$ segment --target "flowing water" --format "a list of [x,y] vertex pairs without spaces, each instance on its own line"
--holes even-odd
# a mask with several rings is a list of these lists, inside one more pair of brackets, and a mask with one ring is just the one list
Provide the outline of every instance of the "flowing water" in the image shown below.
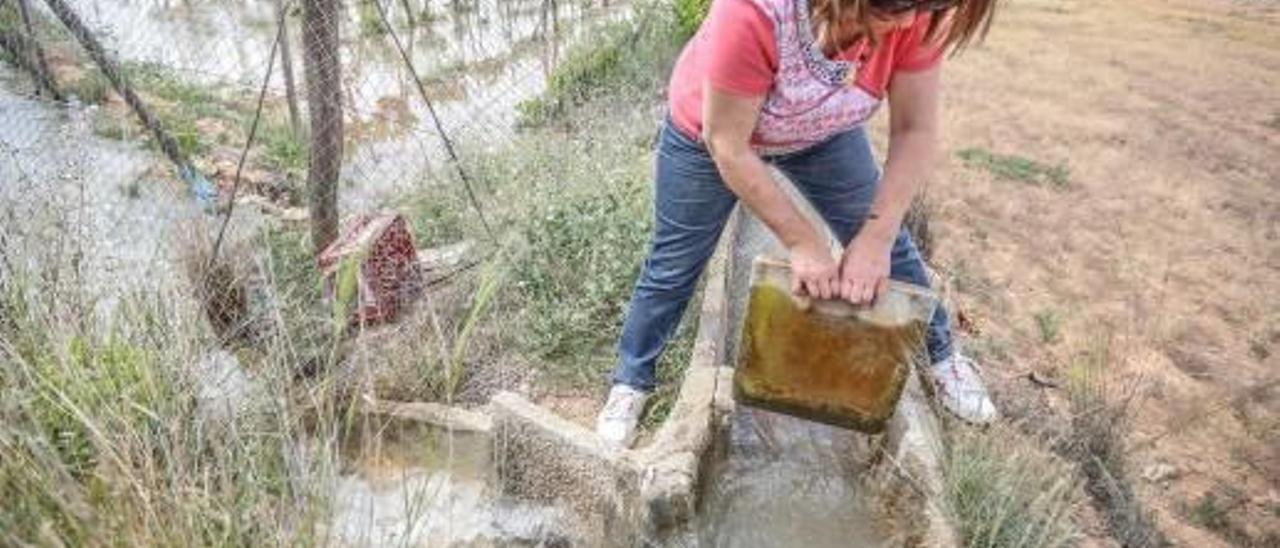
[[699,514],[688,530],[668,544],[686,548],[739,547],[778,548],[798,546],[816,548],[882,545],[883,539],[867,507],[866,490],[859,480],[858,454],[866,451],[864,442],[851,432],[766,411],[740,407],[719,441],[705,479]]

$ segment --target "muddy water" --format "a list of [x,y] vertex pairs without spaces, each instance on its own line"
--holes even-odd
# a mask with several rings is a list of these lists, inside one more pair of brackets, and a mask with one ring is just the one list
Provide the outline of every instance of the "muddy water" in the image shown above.
[[76,256],[83,283],[104,300],[119,292],[137,288],[136,284],[156,284],[173,272],[170,255],[174,225],[199,215],[197,209],[154,169],[156,156],[138,145],[94,136],[91,126],[91,109],[72,106],[63,109],[29,97],[29,82],[5,66],[0,66],[0,161],[0,232],[7,257],[36,266],[43,261]]
[[[542,91],[565,46],[596,22],[627,17],[628,2],[613,2],[607,7],[567,0],[383,0],[397,33],[409,52],[450,139],[471,149],[491,147],[509,138],[518,103]],[[368,2],[345,2],[342,26],[342,87],[348,134],[354,145],[343,165],[342,211],[365,211],[391,203],[408,188],[437,181],[451,169],[440,138],[410,74],[389,37],[367,31],[378,18],[376,8]],[[103,29],[105,41],[125,60],[164,64],[192,80],[254,88],[264,72],[274,33],[273,0],[225,2],[188,2],[161,0],[72,0],[94,29]],[[300,53],[298,18],[293,18],[292,38],[294,57]],[[283,95],[283,78],[275,77],[272,86],[277,95]],[[406,3],[414,11],[412,26],[404,11]],[[299,58],[294,64],[300,81],[303,67]]]
[[689,531],[668,544],[674,547],[703,548],[748,546],[762,548],[787,547],[836,548],[880,546],[886,540],[877,529],[858,478],[857,454],[865,451],[864,442],[845,430],[765,411],[739,408],[727,433],[721,438],[706,476],[699,514]]
[[494,493],[495,479],[490,454],[491,443],[487,437],[447,432],[435,427],[411,422],[382,422],[370,420],[361,434],[350,440],[344,451],[344,469],[334,489],[331,537],[337,544],[351,546],[557,546],[568,541],[558,531],[559,511],[553,508],[501,500]]

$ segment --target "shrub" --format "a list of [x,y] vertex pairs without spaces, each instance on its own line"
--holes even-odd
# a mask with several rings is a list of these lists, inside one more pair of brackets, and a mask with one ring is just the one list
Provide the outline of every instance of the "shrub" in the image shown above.
[[675,0],[674,5],[675,18],[679,35],[682,39],[687,39],[695,34],[708,13],[711,5],[711,0]]
[[652,101],[653,93],[665,83],[669,68],[684,38],[680,38],[673,15],[651,3],[636,6],[636,16],[632,20],[608,23],[590,32],[590,40],[574,44],[551,75],[546,92],[541,95],[518,104],[518,125],[525,128],[534,127],[565,118],[569,111],[595,98],[610,96],[610,100],[639,100],[645,103]]

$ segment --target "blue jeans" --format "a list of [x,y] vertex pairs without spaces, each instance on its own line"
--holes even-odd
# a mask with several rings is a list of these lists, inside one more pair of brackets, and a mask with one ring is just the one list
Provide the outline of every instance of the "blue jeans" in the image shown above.
[[[664,124],[657,148],[654,233],[651,248],[630,302],[619,345],[619,362],[612,381],[651,392],[655,385],[655,365],[676,329],[738,197],[721,180],[720,172],[704,146],[672,126],[669,120]],[[840,134],[799,152],[763,158],[789,177],[846,245],[860,228],[872,204],[881,174],[863,128]],[[930,285],[925,265],[905,227],[897,236],[891,254],[891,278],[924,286]],[[948,312],[939,305],[930,323],[926,344],[933,363],[949,358],[953,350]]]

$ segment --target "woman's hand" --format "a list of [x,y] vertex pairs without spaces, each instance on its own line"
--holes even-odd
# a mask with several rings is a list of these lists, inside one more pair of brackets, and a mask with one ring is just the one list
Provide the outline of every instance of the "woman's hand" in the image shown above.
[[885,291],[890,271],[890,257],[894,238],[869,230],[862,230],[846,248],[841,261],[839,279],[838,296],[854,304],[870,304]]
[[790,249],[790,258],[792,277],[791,288],[794,295],[814,298],[831,299],[839,296],[839,266],[828,247],[814,241],[807,241]]

